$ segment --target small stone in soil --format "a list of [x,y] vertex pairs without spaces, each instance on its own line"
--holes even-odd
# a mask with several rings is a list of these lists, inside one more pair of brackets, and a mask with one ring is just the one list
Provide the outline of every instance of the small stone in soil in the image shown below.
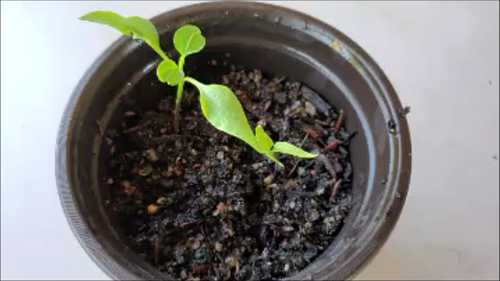
[[263,181],[265,185],[269,185],[272,184],[274,177],[274,175],[272,174],[270,175],[265,178],[264,179]]
[[315,116],[316,114],[316,109],[313,104],[309,102],[305,102],[305,112],[311,116]]
[[223,247],[223,245],[221,243],[217,242],[214,244],[214,247],[215,251],[220,252],[222,251]]
[[318,220],[320,216],[319,212],[315,209],[312,209],[308,214],[308,218],[307,216],[308,221],[314,222],[314,221]]
[[216,154],[217,159],[222,160],[224,159],[224,152],[222,151],[217,152],[217,156]]
[[191,249],[196,250],[199,248],[200,248],[201,244],[200,240],[195,239],[192,243],[191,245]]
[[123,190],[125,194],[129,196],[135,193],[136,189],[136,187],[132,185],[127,185],[126,187],[125,185]]
[[122,181],[121,185],[122,185],[124,193],[129,196],[135,193],[136,190],[136,186],[132,185],[129,181]]
[[161,179],[160,181],[160,185],[165,188],[170,188],[174,186],[174,181],[170,179]]
[[328,116],[330,111],[331,107],[328,103],[325,102],[321,96],[308,87],[306,86],[302,86],[301,90],[305,98],[315,106],[323,115]]
[[146,150],[146,156],[149,161],[154,162],[158,161],[159,159],[159,158],[155,150],[153,149],[150,149]]
[[159,209],[159,206],[155,204],[149,204],[147,207],[147,212],[149,215],[153,215],[157,213]]
[[142,168],[138,170],[138,174],[141,176],[145,177],[149,175],[149,173],[150,175],[153,169],[151,165],[147,165]]
[[301,177],[305,175],[305,168],[303,167],[299,167],[297,170],[297,174]]
[[274,101],[275,100],[280,104],[285,104],[287,101],[287,96],[285,92],[278,92],[276,93],[275,93],[273,97],[274,97]]
[[159,205],[165,205],[169,203],[171,201],[166,197],[159,197],[156,202]]
[[214,216],[223,215],[225,214],[229,207],[223,202],[219,202],[216,207],[215,211],[213,213]]

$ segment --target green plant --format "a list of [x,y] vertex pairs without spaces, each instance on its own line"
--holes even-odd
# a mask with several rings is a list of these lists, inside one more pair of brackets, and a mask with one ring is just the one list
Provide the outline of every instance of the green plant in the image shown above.
[[247,119],[242,106],[233,92],[227,86],[216,84],[204,84],[191,77],[185,76],[184,71],[184,64],[187,56],[200,52],[204,48],[206,40],[199,28],[193,25],[185,25],[176,30],[173,40],[174,46],[180,55],[177,63],[166,55],[160,46],[159,37],[155,26],[148,20],[138,17],[125,17],[110,11],[96,11],[84,15],[79,19],[103,24],[113,27],[125,35],[142,40],[152,48],[162,59],[157,68],[156,74],[160,81],[171,86],[177,86],[176,101],[174,112],[174,128],[178,131],[179,114],[185,81],[196,87],[199,93],[199,100],[203,115],[211,125],[220,130],[245,142],[259,153],[263,154],[283,167],[281,162],[275,157],[274,153],[283,153],[302,158],[313,158],[318,155],[307,152],[292,144],[285,142],[274,142],[259,124],[253,132]]

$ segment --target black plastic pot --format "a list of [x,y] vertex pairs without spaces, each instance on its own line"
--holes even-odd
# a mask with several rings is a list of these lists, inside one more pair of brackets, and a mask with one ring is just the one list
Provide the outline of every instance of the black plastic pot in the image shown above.
[[[309,16],[287,9],[266,4],[225,2],[200,4],[177,9],[157,16],[153,20],[161,35],[161,42],[169,51],[173,30],[185,23],[193,23],[201,27],[207,39],[207,48],[200,54],[189,58],[187,66],[203,75],[202,67],[197,68],[197,62],[231,53],[231,62],[251,68],[258,68],[277,75],[284,75],[307,84],[334,105],[345,110],[348,130],[358,132],[351,145],[351,158],[354,170],[353,186],[354,206],[341,232],[328,250],[306,268],[289,279],[351,279],[374,255],[387,239],[399,216],[408,190],[411,167],[411,146],[407,122],[402,114],[402,107],[393,88],[380,68],[357,44],[335,29]],[[102,54],[83,77],[72,96],[62,120],[58,137],[56,166],[58,191],[69,223],[84,249],[103,270],[115,279],[163,279],[167,277],[136,256],[119,237],[103,207],[107,195],[99,185],[101,150],[101,130],[113,125],[117,118],[123,111],[122,96],[135,95],[145,106],[153,104],[170,91],[166,86],[155,88],[151,87],[157,57],[148,47],[123,36]]]

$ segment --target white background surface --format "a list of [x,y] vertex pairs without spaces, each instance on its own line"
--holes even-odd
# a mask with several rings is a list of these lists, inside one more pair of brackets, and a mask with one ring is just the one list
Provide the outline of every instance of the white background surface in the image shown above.
[[[477,3],[419,3],[351,3],[347,2],[327,3],[282,2],[278,5],[288,6],[312,15],[338,28],[360,44],[383,68],[398,92],[403,103],[411,106],[410,122],[414,156],[412,182],[406,206],[396,229],[382,251],[358,278],[363,279],[499,279],[499,273],[499,113],[499,2]],[[123,14],[150,17],[169,9],[189,3],[163,2],[130,3],[126,2],[57,2],[51,3],[1,2],[1,279],[107,279],[80,247],[70,231],[57,198],[54,175],[54,151],[56,132],[61,115],[72,90],[91,63],[119,34],[107,28],[78,21],[76,17],[95,9],[112,9]]]

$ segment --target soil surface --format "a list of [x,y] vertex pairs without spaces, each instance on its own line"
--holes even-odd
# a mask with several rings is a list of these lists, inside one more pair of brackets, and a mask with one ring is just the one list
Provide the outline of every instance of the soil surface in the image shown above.
[[215,130],[202,116],[198,103],[198,94],[188,87],[184,96],[180,134],[174,134],[172,121],[173,95],[160,102],[157,109],[147,111],[135,108],[124,113],[120,127],[107,131],[105,147],[109,156],[104,184],[111,196],[106,205],[130,243],[130,247],[147,261],[175,279],[226,280],[260,280],[281,278],[293,275],[308,265],[332,243],[351,207],[351,189],[352,169],[349,158],[348,145],[353,135],[346,132],[343,126],[344,114],[334,109],[309,88],[296,82],[291,82],[282,77],[266,77],[259,71],[236,70],[233,66],[226,74],[219,78],[221,83],[228,85],[237,94],[245,109],[253,127],[260,122],[275,141],[286,141],[321,154],[313,160],[304,160],[284,155],[277,156],[286,166],[282,169],[237,139]]

